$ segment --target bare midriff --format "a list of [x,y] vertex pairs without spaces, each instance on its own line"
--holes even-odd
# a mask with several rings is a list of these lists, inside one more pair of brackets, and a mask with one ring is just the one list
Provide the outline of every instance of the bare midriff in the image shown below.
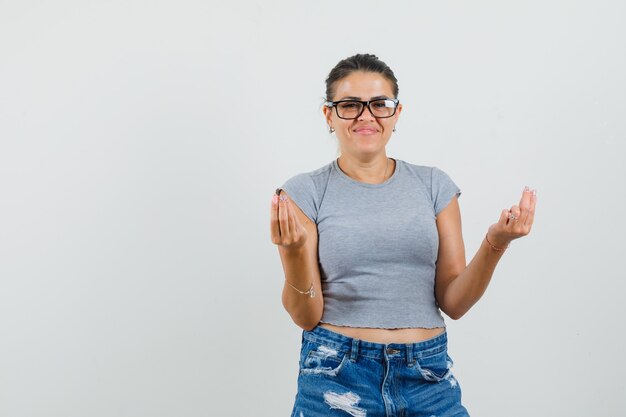
[[319,322],[319,326],[352,338],[355,338],[360,340],[386,344],[393,343],[415,343],[432,338],[444,332],[445,328],[441,327],[437,328],[400,328],[396,329],[368,328],[353,327],[339,326],[327,323]]

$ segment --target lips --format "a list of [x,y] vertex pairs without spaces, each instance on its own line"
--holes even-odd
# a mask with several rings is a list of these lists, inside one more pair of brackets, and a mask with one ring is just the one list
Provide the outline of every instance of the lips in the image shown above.
[[354,132],[361,134],[367,135],[370,134],[374,134],[378,132],[378,130],[372,127],[361,127],[354,129]]

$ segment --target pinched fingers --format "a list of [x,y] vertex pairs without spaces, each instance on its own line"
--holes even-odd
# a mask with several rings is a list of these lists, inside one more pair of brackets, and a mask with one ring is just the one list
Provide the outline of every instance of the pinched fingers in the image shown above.
[[522,195],[519,206],[513,205],[509,211],[509,220],[507,224],[508,233],[512,233],[514,239],[515,238],[527,235],[530,231],[534,218],[534,213],[536,201],[536,190],[531,191],[527,186]]
[[509,220],[510,210],[506,209],[503,209],[501,213],[501,215],[498,222],[498,225],[503,229],[506,227]]
[[277,243],[280,236],[280,229],[278,226],[278,196],[273,194],[272,199],[272,203],[270,206],[270,236],[272,239],[272,243]]
[[537,198],[536,190],[532,190],[531,194],[529,207],[528,211],[528,215],[524,223],[529,229],[531,228],[534,221],[535,208],[536,204]]
[[528,232],[525,227],[523,221],[522,222],[523,210],[518,206],[514,204],[509,211],[509,220],[506,228],[508,232],[513,239],[526,235]]
[[285,201],[288,214],[288,220],[290,232],[295,237],[297,237],[298,229],[298,223],[296,218],[295,211],[289,199],[286,199]]
[[303,225],[299,219],[296,212],[296,208],[290,199],[287,197],[285,201],[285,205],[288,213],[289,225],[289,235],[287,239],[284,243],[286,246],[299,247],[303,245],[306,239],[306,231]]
[[273,195],[272,200],[270,211],[270,231],[272,243],[277,244],[280,242],[280,228],[278,218],[278,199],[279,199],[278,195]]
[[509,209],[507,226],[514,226],[518,224],[521,215],[521,211],[519,207],[520,206],[514,205]]
[[519,205],[514,205],[509,209],[502,210],[500,217],[497,223],[490,226],[488,233],[493,244],[499,247],[504,247],[509,244],[512,240],[528,235],[530,232],[534,217],[536,201],[536,190],[529,190],[527,186],[523,192]]
[[529,187],[525,187],[520,202],[520,206],[521,214],[519,220],[519,225],[522,229],[524,235],[529,233],[534,220],[534,216],[536,203],[536,190],[530,190]]
[[522,193],[522,196],[520,200],[519,206],[521,213],[519,219],[519,224],[526,225],[527,219],[529,214],[532,194],[528,186],[527,185]]
[[306,237],[306,232],[298,218],[295,209],[287,195],[274,195],[272,202],[272,243],[286,247],[299,247],[303,245]]
[[283,241],[289,238],[290,234],[289,221],[289,215],[286,201],[287,199],[285,195],[280,195],[278,205],[278,214],[281,240]]

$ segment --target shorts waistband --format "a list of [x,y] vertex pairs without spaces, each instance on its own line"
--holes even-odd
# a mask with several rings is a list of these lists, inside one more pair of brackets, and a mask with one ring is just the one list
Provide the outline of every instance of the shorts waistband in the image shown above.
[[388,358],[405,356],[410,363],[416,358],[427,356],[447,350],[447,330],[432,338],[423,341],[412,343],[391,343],[387,344],[379,343],[352,338],[325,328],[318,325],[310,331],[303,329],[302,336],[302,341],[307,340],[311,342],[322,344],[341,352],[349,353],[353,359],[358,355],[365,356],[376,359],[386,357]]

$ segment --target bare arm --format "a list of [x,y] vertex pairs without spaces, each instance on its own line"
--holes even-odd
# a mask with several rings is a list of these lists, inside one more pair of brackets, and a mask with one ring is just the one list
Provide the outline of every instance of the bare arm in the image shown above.
[[[317,247],[318,237],[316,224],[309,219],[295,203],[294,204],[284,191],[280,194],[284,199],[273,198],[271,210],[271,232],[272,242],[277,245],[285,275],[285,281],[282,296],[282,303],[294,322],[300,327],[306,330],[311,330],[319,323],[323,310],[323,299],[321,287]],[[289,284],[301,291],[305,292],[312,287],[316,296],[312,297],[308,294],[302,294],[293,288]]]
[[[461,222],[460,211],[457,198],[453,198],[451,202],[437,217],[437,225],[439,233],[439,254],[437,264],[435,291],[440,308],[450,317],[456,320],[463,316],[483,295],[490,281],[498,262],[505,251],[493,249],[485,238],[469,265],[465,266],[465,253],[461,230]],[[514,206],[509,210],[503,210],[498,222],[490,227],[487,235],[492,245],[503,249],[514,239],[527,235],[530,231],[534,218],[534,213],[537,194],[524,190],[519,206]],[[516,216],[515,220],[509,219],[509,212]]]

